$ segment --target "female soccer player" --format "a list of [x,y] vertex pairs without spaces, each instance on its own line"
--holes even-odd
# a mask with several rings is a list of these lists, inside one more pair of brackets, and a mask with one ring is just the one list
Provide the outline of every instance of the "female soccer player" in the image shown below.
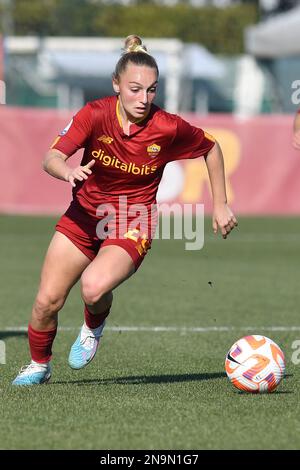
[[[52,345],[56,334],[58,313],[75,283],[80,279],[85,321],[69,355],[69,365],[75,369],[83,368],[94,358],[113,299],[112,291],[136,271],[150,247],[153,230],[150,214],[165,165],[170,161],[204,156],[210,178],[213,200],[213,228],[216,233],[219,228],[224,239],[238,223],[226,202],[226,194],[222,151],[214,138],[175,115],[169,114],[153,104],[156,93],[159,72],[155,59],[148,53],[140,38],[132,35],[125,40],[125,51],[117,63],[113,78],[113,89],[117,95],[90,102],[77,113],[71,122],[59,135],[46,155],[43,163],[45,171],[54,177],[70,183],[73,188],[73,199],[68,209],[58,222],[44,261],[39,289],[33,308],[28,333],[32,363],[22,368],[13,385],[29,385],[46,383],[51,377],[50,361],[52,354]],[[66,162],[80,147],[85,149],[81,165],[72,170]],[[143,215],[135,225],[137,207]]]

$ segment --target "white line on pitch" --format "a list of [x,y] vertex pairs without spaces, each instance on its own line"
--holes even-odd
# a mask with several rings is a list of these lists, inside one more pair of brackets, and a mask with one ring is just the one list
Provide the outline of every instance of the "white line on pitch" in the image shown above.
[[[289,332],[296,331],[300,331],[300,326],[244,326],[239,326],[235,327],[231,326],[216,326],[206,327],[160,326],[107,326],[104,330],[115,332],[168,332],[191,333],[221,332],[228,331],[250,331],[254,334],[259,334],[257,333],[264,330],[267,331],[285,331]],[[5,332],[27,332],[27,326],[20,326],[18,327],[8,327],[0,328],[0,331]],[[59,331],[78,331],[81,327],[62,327],[64,326],[58,328]]]
[[[299,243],[300,239],[299,234],[242,234],[237,232],[233,234],[232,238],[234,241],[250,243],[271,242],[269,243],[294,242]],[[218,241],[216,237],[210,234],[208,235],[204,235],[204,242],[213,242]]]

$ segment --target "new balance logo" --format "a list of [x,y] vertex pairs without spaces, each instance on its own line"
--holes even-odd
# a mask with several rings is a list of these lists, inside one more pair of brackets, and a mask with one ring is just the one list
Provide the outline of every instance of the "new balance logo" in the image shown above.
[[98,141],[103,142],[109,144],[111,144],[113,142],[113,138],[110,137],[105,135],[103,135],[97,139]]

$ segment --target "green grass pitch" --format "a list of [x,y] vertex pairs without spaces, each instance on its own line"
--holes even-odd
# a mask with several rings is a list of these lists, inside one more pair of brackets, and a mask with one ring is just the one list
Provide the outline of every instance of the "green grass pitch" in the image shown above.
[[[94,361],[84,370],[72,371],[67,364],[69,349],[82,322],[83,309],[78,286],[73,289],[60,315],[60,329],[54,344],[53,373],[50,385],[17,389],[9,385],[20,367],[29,361],[26,332],[17,329],[26,326],[38,284],[41,264],[55,224],[55,218],[0,216],[0,296],[1,300],[0,337],[6,348],[6,364],[0,364],[1,422],[0,449],[298,449],[300,445],[299,396],[299,365],[292,363],[292,343],[300,337],[299,240],[300,218],[239,218],[239,228],[226,240],[212,234],[210,220],[206,219],[204,248],[199,251],[184,251],[184,241],[154,241],[152,249],[137,274],[116,290],[114,303],[101,346]],[[225,354],[234,341],[247,334],[263,334],[270,337],[282,347],[286,357],[286,377],[275,392],[269,395],[247,395],[233,388],[223,371]],[[153,331],[152,327],[177,327],[172,331]],[[124,331],[126,327],[146,327],[137,331]],[[191,331],[193,327],[209,328],[203,331]]]

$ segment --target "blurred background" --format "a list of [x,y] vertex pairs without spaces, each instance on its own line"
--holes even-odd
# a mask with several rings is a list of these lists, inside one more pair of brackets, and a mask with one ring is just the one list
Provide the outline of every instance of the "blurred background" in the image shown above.
[[[0,0],[0,120],[1,159],[5,183],[0,190],[0,208],[1,212],[54,213],[63,211],[71,195],[65,185],[41,174],[39,162],[55,137],[79,108],[88,101],[112,94],[111,76],[121,52],[124,38],[131,33],[140,35],[157,61],[160,69],[160,84],[156,103],[171,112],[177,113],[214,134],[223,148],[227,168],[229,201],[237,212],[244,214],[294,214],[300,212],[298,192],[299,164],[300,155],[292,148],[292,129],[294,116],[300,101],[300,0],[54,0]],[[204,201],[208,213],[211,209],[207,175],[202,161],[172,163],[166,169],[159,193],[159,201],[194,203]],[[30,191],[24,184],[24,176],[35,182]],[[17,163],[18,172],[11,172]]]
[[[0,0],[0,296],[1,300],[0,339],[6,347],[6,365],[1,365],[1,449],[99,449],[121,449],[299,449],[299,313],[300,153],[292,145],[294,119],[300,103],[300,1],[259,0]],[[156,240],[138,274],[118,287],[100,354],[86,370],[74,373],[67,365],[69,350],[82,324],[83,308],[79,284],[74,287],[60,315],[60,330],[54,345],[52,384],[35,391],[13,390],[10,385],[18,370],[28,359],[27,324],[38,283],[41,265],[58,217],[66,210],[71,199],[71,185],[51,177],[42,170],[42,159],[56,137],[84,103],[112,93],[111,76],[128,34],[139,34],[157,61],[161,72],[157,104],[215,135],[223,150],[226,170],[228,200],[239,221],[239,226],[225,241],[211,232],[211,217],[205,218],[205,243],[203,251],[187,251],[184,240]],[[229,389],[224,369],[225,354],[237,339],[252,334],[268,335],[280,346],[286,355],[287,373],[280,390],[269,396],[249,396]],[[211,213],[210,187],[204,159],[172,162],[166,166],[158,195],[160,202],[186,204],[204,203],[206,214]],[[79,152],[68,161],[75,166],[82,156]]]

